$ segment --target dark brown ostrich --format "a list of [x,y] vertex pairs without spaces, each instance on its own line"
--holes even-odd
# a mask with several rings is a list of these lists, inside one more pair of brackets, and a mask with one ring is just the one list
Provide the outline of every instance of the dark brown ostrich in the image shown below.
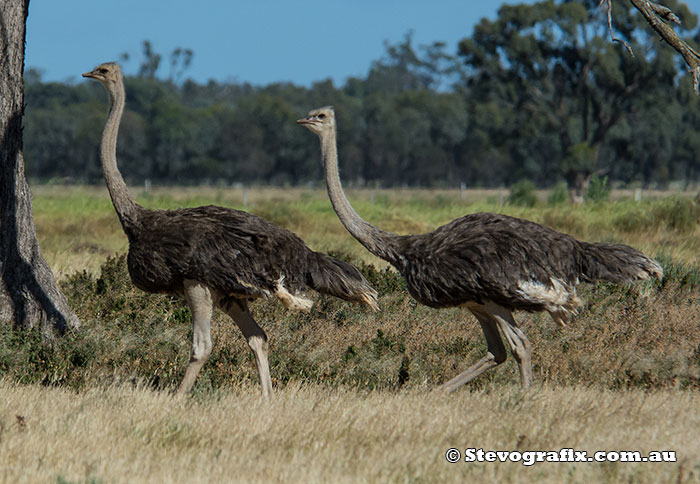
[[216,206],[208,206],[175,210],[150,210],[135,204],[117,167],[116,154],[117,135],[125,103],[125,94],[121,70],[116,63],[105,63],[82,75],[99,81],[109,93],[110,108],[101,143],[101,163],[110,196],[129,243],[128,266],[133,283],[143,291],[181,294],[185,297],[193,315],[193,342],[190,362],[177,393],[184,393],[190,390],[201,368],[211,354],[210,322],[214,306],[218,306],[230,316],[242,331],[254,354],[264,397],[268,399],[272,390],[268,361],[267,336],[248,311],[248,300],[274,294],[287,308],[308,310],[313,303],[300,295],[308,287],[346,300],[364,303],[376,309],[376,292],[353,266],[309,249],[298,236],[263,219],[245,212]]
[[663,272],[658,263],[631,247],[616,244],[586,243],[533,222],[494,213],[475,213],[464,216],[425,234],[402,236],[380,230],[362,219],[352,208],[341,187],[338,169],[335,115],[332,107],[324,107],[310,112],[308,116],[297,121],[319,135],[328,193],[334,209],[346,229],[370,252],[392,264],[406,279],[409,292],[419,302],[434,308],[466,306],[479,321],[486,339],[488,350],[486,356],[440,388],[452,391],[505,360],[506,351],[499,332],[503,333],[518,364],[523,388],[531,384],[531,344],[512,316],[513,310],[548,311],[554,321],[563,326],[582,304],[576,293],[575,286],[580,283],[601,280],[624,282],[662,276]]

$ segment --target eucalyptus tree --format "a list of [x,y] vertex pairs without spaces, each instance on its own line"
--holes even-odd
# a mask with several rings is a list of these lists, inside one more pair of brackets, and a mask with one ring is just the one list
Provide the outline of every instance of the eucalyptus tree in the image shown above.
[[29,0],[3,0],[0,4],[0,49],[2,56],[0,67],[0,272],[0,321],[21,328],[39,327],[48,339],[55,331],[62,332],[79,326],[79,321],[54,283],[53,274],[40,252],[33,220],[31,195],[25,179],[22,149],[22,118],[24,107],[24,87],[23,78],[25,35]]
[[[468,69],[467,81],[475,104],[490,104],[508,112],[509,118],[499,135],[501,143],[511,156],[515,167],[531,164],[539,173],[563,177],[568,183],[572,201],[580,201],[587,184],[594,173],[611,168],[600,164],[601,152],[613,128],[631,112],[640,108],[652,98],[673,90],[680,71],[674,50],[662,43],[634,8],[625,3],[615,2],[612,10],[615,20],[615,38],[624,42],[636,54],[632,57],[621,44],[610,42],[606,12],[599,8],[597,1],[550,1],[531,4],[503,5],[494,21],[484,19],[476,26],[473,36],[460,41],[459,54]],[[685,17],[685,28],[693,29],[698,19],[685,8],[679,8]],[[548,149],[532,151],[532,146],[538,144],[537,137],[541,137]],[[552,156],[562,162],[551,167]],[[671,1],[672,8],[680,7]]]

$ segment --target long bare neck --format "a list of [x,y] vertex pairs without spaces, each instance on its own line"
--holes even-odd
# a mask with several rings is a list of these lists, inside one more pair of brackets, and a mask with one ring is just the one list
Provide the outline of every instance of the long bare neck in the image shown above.
[[383,231],[362,219],[353,208],[347,198],[342,188],[339,175],[336,138],[335,130],[329,133],[324,133],[321,137],[321,145],[327,189],[332,205],[341,222],[351,234],[355,238],[368,250],[373,254],[389,262],[397,268],[402,266],[402,258],[398,251],[398,241],[400,237],[395,234]]
[[124,108],[125,100],[124,84],[120,81],[115,88],[108,88],[110,100],[110,108],[101,143],[101,161],[104,176],[111,199],[124,230],[127,231],[136,224],[139,208],[131,197],[127,187],[117,167],[116,151],[118,131]]

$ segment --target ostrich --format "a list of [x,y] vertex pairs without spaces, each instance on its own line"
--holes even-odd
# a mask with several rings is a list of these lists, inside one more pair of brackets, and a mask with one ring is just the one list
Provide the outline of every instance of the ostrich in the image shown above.
[[358,270],[349,264],[310,250],[298,236],[265,220],[242,211],[215,206],[207,206],[174,210],[152,210],[136,205],[117,167],[116,154],[117,135],[125,103],[124,83],[120,67],[112,62],[102,64],[82,76],[98,80],[109,93],[110,107],[101,143],[101,160],[104,176],[111,199],[129,243],[127,262],[130,276],[135,286],[145,291],[177,294],[185,297],[192,314],[193,336],[190,361],[177,393],[188,393],[211,352],[210,322],[215,305],[227,313],[241,330],[254,355],[264,398],[269,398],[272,390],[268,361],[267,335],[253,318],[247,305],[250,299],[274,295],[289,309],[310,310],[313,302],[300,294],[306,287],[350,301],[364,303],[376,310],[376,292],[367,282]]
[[518,326],[512,314],[514,310],[547,311],[555,322],[563,327],[582,304],[574,288],[578,283],[600,280],[623,282],[663,276],[660,264],[627,245],[584,242],[530,221],[493,213],[473,213],[457,219],[428,233],[419,235],[398,235],[380,230],[362,219],[354,210],[345,195],[340,184],[337,155],[335,112],[330,106],[310,111],[308,116],[296,121],[319,136],[328,194],[334,209],[343,225],[368,251],[392,264],[405,278],[409,292],[419,302],[433,308],[464,306],[472,312],[480,324],[487,343],[487,354],[477,362],[439,388],[451,392],[506,360],[506,350],[498,330],[503,334],[518,365],[522,387],[527,388],[531,382],[531,345],[525,334]]

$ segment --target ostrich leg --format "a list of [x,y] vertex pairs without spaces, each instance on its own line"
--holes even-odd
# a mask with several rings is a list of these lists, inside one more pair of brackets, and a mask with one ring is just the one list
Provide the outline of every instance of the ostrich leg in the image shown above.
[[266,400],[272,396],[272,386],[269,368],[268,357],[268,350],[267,337],[264,331],[256,322],[251,315],[246,300],[236,300],[222,307],[234,321],[242,332],[254,354],[259,375],[263,396]]
[[495,305],[487,307],[497,322],[509,345],[511,351],[518,365],[523,389],[529,388],[532,378],[531,345],[527,337],[524,333],[517,325],[511,312],[507,309],[500,306]]
[[438,388],[451,393],[486,371],[502,363],[507,357],[506,350],[498,331],[496,323],[488,314],[483,313],[470,309],[481,325],[487,344],[487,354],[475,364]]
[[208,359],[212,350],[212,345],[210,332],[213,309],[213,303],[211,293],[208,287],[196,281],[188,280],[184,280],[184,293],[192,314],[193,326],[193,339],[190,362],[188,366],[184,377],[177,391],[178,394],[183,394],[189,392],[201,368]]

